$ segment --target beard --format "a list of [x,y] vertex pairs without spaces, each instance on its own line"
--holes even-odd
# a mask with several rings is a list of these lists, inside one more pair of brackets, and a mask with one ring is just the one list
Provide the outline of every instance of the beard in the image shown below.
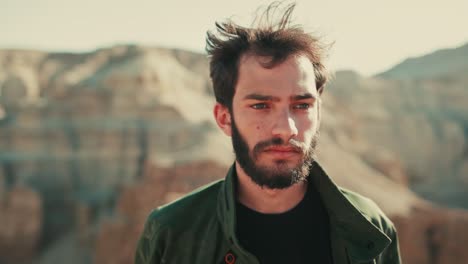
[[[319,134],[318,129],[313,138],[309,146],[296,140],[292,139],[287,142],[280,138],[275,138],[257,143],[251,152],[246,141],[238,129],[233,118],[232,119],[231,126],[232,134],[231,138],[237,161],[246,174],[259,186],[271,189],[285,189],[297,183],[307,181],[311,166],[315,159],[315,154],[317,146]],[[288,167],[287,160],[281,159],[274,160],[274,166],[263,166],[258,164],[258,157],[266,148],[275,146],[285,146],[292,147],[302,155],[302,160],[294,167]]]

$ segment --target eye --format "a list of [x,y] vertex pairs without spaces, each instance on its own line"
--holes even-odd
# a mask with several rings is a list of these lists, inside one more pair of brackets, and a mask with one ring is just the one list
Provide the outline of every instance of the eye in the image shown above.
[[251,108],[259,110],[263,109],[267,109],[268,107],[269,106],[265,103],[259,103],[251,105]]
[[301,104],[297,104],[292,107],[295,109],[307,109],[311,107],[312,106],[308,103],[299,103]]

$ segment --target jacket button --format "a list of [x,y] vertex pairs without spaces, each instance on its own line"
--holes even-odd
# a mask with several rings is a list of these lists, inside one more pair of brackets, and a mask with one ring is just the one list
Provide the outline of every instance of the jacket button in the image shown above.
[[225,263],[230,264],[234,264],[236,259],[235,260],[235,256],[231,253],[227,253],[229,254],[226,254],[224,259],[225,261]]
[[367,243],[367,246],[368,250],[372,250],[375,246],[374,242],[370,241]]

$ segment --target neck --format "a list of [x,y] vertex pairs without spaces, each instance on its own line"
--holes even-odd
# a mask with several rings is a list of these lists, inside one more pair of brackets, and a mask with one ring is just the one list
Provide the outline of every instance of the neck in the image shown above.
[[291,209],[297,205],[303,199],[307,189],[307,184],[304,182],[296,183],[289,187],[282,189],[271,189],[264,187],[262,187],[257,184],[248,176],[237,162],[235,163],[236,168],[238,183],[237,198],[240,203],[258,212],[267,214],[282,213]]

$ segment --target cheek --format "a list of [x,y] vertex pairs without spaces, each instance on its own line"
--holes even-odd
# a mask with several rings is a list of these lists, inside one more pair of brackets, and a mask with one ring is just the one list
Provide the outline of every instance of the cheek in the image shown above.
[[236,125],[240,132],[246,139],[248,142],[251,139],[255,139],[260,132],[265,130],[266,123],[264,119],[259,118],[248,111],[242,109],[238,109],[234,114],[234,118]]
[[262,134],[264,134],[266,130],[267,132],[268,126],[267,128],[267,123],[260,120],[248,120],[245,124],[244,130],[247,132],[250,137],[250,138],[255,139],[261,138]]
[[306,141],[310,139],[314,136],[318,129],[318,124],[317,113],[314,111],[309,114],[309,115],[304,117],[300,122],[298,125],[298,129],[301,133],[302,131],[303,136]]
[[235,118],[237,123],[241,123],[245,130],[253,131],[252,130],[258,131],[267,129],[268,124],[270,124],[269,117],[264,115],[252,113],[251,111],[239,111],[239,118]]
[[258,143],[259,142],[268,138],[267,132],[269,131],[268,122],[265,122],[265,120],[261,118],[260,119],[252,116],[248,117],[246,116],[243,122],[242,128],[239,128],[249,145],[251,147]]
[[255,135],[254,137],[258,136],[264,133],[270,129],[268,125],[269,124],[272,122],[267,122],[263,119],[253,119],[255,120],[251,120],[247,126],[247,128],[255,133]]

